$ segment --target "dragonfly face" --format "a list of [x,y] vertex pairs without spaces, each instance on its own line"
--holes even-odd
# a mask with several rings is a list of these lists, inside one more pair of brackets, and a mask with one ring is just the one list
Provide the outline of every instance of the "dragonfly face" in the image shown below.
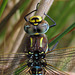
[[47,32],[49,28],[49,24],[46,22],[48,21],[42,20],[41,16],[34,16],[30,18],[29,23],[28,21],[24,27],[25,32],[29,34],[30,35],[37,35],[42,34]]

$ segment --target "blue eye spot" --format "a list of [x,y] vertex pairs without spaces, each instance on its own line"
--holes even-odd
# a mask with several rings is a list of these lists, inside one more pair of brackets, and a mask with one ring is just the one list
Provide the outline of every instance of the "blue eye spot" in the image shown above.
[[47,26],[49,25],[45,23],[43,24],[41,25],[43,26]]
[[27,28],[30,28],[30,26],[28,25],[24,26]]

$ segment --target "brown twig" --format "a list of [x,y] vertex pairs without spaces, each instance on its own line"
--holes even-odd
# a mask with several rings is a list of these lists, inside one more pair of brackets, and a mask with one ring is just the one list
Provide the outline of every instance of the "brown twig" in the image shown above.
[[35,15],[36,15],[42,16],[43,20],[45,17],[44,13],[47,13],[52,4],[54,0],[41,0],[41,2],[38,10]]
[[0,7],[1,5],[3,1],[4,0],[0,0]]

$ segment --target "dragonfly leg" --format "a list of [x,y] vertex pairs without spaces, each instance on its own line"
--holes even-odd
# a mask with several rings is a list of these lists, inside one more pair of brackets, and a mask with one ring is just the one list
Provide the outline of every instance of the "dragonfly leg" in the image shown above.
[[48,51],[51,51],[50,47],[49,49],[48,47]]
[[51,50],[54,50],[56,47],[58,43],[58,41],[53,47]]
[[44,13],[44,15],[46,15],[54,24],[49,26],[49,28],[56,26],[56,23],[51,17]]

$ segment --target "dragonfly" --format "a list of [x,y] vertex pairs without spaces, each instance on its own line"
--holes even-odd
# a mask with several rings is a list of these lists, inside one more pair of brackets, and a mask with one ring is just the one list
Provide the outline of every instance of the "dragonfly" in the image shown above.
[[[44,56],[41,60],[42,70],[40,67],[36,67],[38,68],[38,73],[41,73],[38,75],[41,75],[42,72],[42,75],[69,75],[69,74],[65,72],[74,72],[75,68],[74,70],[75,66],[74,67],[75,62],[74,64],[75,58],[75,47],[66,47],[68,48],[64,47],[66,48],[53,49],[55,50],[47,51],[45,54],[45,59]],[[34,62],[30,59],[27,58],[31,55],[32,56],[33,54],[33,57],[35,53],[33,53],[29,51],[29,53],[25,53],[21,52],[17,53],[12,53],[8,55],[10,56],[6,57],[2,57],[1,53],[0,55],[1,59],[0,60],[0,73],[4,72],[3,73],[3,75],[33,75],[31,72],[31,68],[29,67],[31,62],[32,63]],[[41,58],[43,54],[44,53],[34,51],[36,52],[37,55],[37,53],[41,54]],[[37,70],[33,69],[33,73],[37,72],[35,71]],[[61,43],[60,40],[58,45]],[[32,66],[34,65],[32,64],[31,64]],[[7,55],[9,54],[4,54]],[[61,40],[63,40],[62,38]],[[6,69],[3,69],[4,68]]]
[[[52,49],[48,48],[48,41],[44,33],[46,33],[48,29],[55,26],[56,24],[54,20],[49,17],[49,16],[44,13],[45,15],[51,19],[54,23],[54,24],[49,26],[47,22],[43,21],[43,22],[41,25],[40,22],[41,23],[42,20],[40,16],[34,16],[30,18],[30,21],[27,20],[26,17],[27,16],[33,12],[38,10],[35,10],[29,13],[29,14],[25,16],[25,20],[31,23],[32,25],[33,23],[33,26],[27,25],[30,23],[27,23],[27,24],[24,28],[27,33],[31,35],[29,36],[27,36],[26,49],[27,50],[29,51],[27,52],[26,52],[12,53],[8,55],[9,54],[4,54],[9,56],[7,57],[6,57],[1,54],[0,55],[0,73],[3,75],[68,75],[68,73],[64,72],[65,71],[71,71],[71,70],[73,66],[73,62],[75,61],[73,61],[75,58],[74,54],[75,52],[75,47],[65,48],[55,49],[56,46],[58,42],[57,41],[59,37],[59,36],[53,40],[53,41],[49,43],[50,47],[53,43],[56,43],[53,47]],[[38,24],[40,24],[40,27],[41,28],[42,26],[42,29],[39,29],[38,26]],[[75,23],[74,25],[71,26],[74,27],[75,27]],[[58,43],[61,44],[61,41]],[[62,36],[64,33],[61,34],[61,35]],[[71,69],[68,68],[71,67]],[[70,26],[69,29],[71,28]],[[40,34],[41,36],[38,35]],[[68,31],[67,29],[66,31]],[[62,69],[63,71],[61,71]],[[32,30],[34,31],[31,31]]]

